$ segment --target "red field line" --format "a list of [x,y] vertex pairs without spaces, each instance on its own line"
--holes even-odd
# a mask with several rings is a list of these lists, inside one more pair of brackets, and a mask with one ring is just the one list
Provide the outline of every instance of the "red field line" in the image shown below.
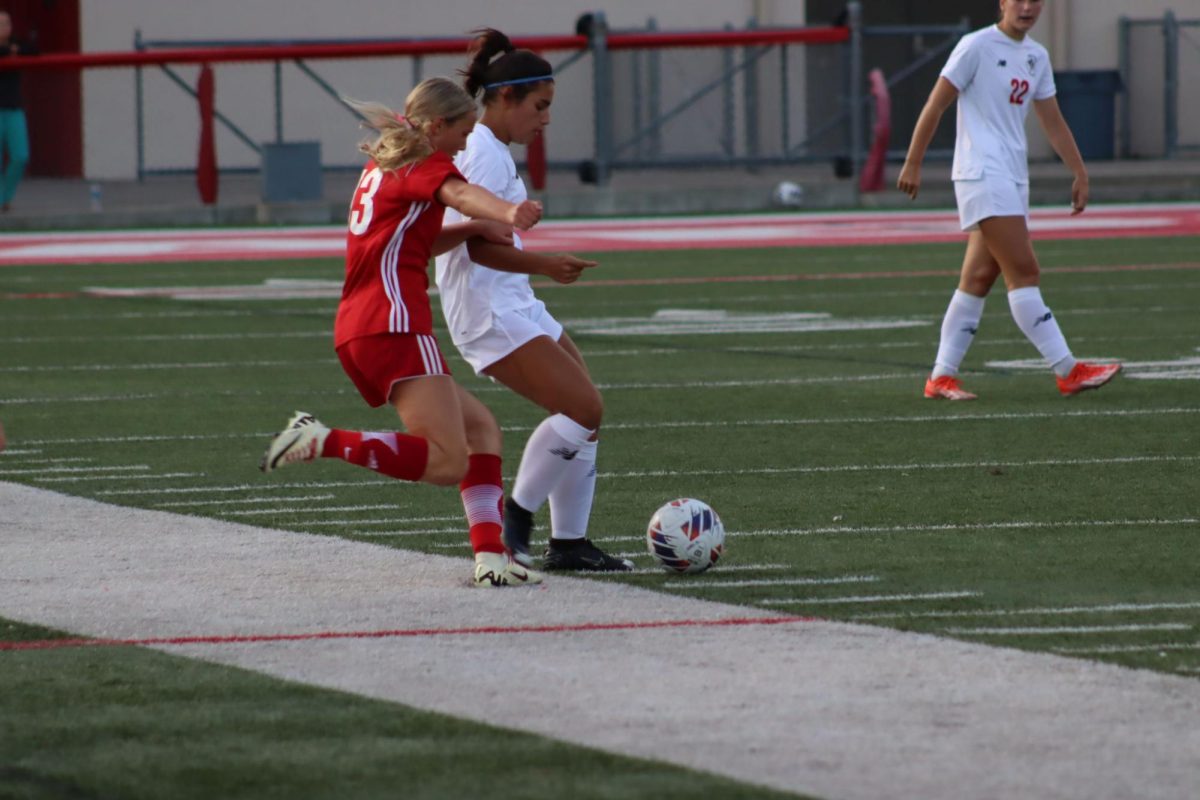
[[89,647],[186,645],[205,644],[211,645],[349,639],[374,639],[455,635],[506,635],[697,627],[735,627],[757,625],[775,625],[823,621],[818,617],[783,616],[758,618],[728,618],[709,620],[688,619],[642,622],[583,623],[568,625],[495,626],[456,628],[434,628],[367,631],[323,631],[294,634],[269,634],[113,639],[83,639],[79,638],[49,639],[9,642],[0,642],[0,651],[18,651]]

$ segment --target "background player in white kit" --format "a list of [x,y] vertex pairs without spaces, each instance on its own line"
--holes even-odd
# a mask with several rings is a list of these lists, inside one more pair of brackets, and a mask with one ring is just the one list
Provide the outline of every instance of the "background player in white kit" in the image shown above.
[[1088,177],[1079,150],[1057,104],[1051,64],[1046,49],[1027,36],[1043,10],[1043,0],[1000,0],[1000,22],[964,36],[951,54],[917,122],[897,186],[914,199],[919,192],[921,164],[940,119],[951,103],[958,99],[956,144],[952,173],[962,229],[970,232],[960,280],[943,320],[939,350],[924,392],[926,397],[969,401],[977,396],[964,390],[956,374],[980,324],[986,296],[997,278],[1003,274],[1013,319],[1055,372],[1059,391],[1066,396],[1106,384],[1121,369],[1119,364],[1092,364],[1075,361],[1055,318],[1043,300],[1039,288],[1039,267],[1028,232],[1028,173],[1025,122],[1031,104],[1053,148],[1073,174],[1072,214],[1082,213],[1088,201]]
[[[530,436],[504,510],[504,541],[516,561],[531,566],[530,540],[534,513],[550,500],[552,533],[541,567],[546,570],[624,571],[632,569],[632,562],[607,555],[586,538],[596,479],[596,455],[603,404],[575,344],[532,291],[528,275],[540,274],[568,284],[594,263],[566,254],[538,254],[521,251],[519,236],[514,235],[515,248],[475,239],[437,257],[437,284],[451,337],[464,358],[478,373],[489,376],[551,413]],[[464,77],[464,87],[472,97],[482,93],[483,114],[455,163],[466,179],[508,201],[518,204],[528,196],[507,146],[530,143],[547,126],[555,89],[551,65],[530,50],[517,50],[499,30],[479,30]],[[447,225],[464,219],[448,208]]]

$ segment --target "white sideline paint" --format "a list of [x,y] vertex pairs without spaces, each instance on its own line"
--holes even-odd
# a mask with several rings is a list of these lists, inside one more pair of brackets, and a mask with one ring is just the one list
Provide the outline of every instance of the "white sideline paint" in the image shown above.
[[1193,626],[1183,623],[1156,623],[1154,624],[1144,624],[1093,626],[1031,627],[1017,627],[945,628],[944,632],[952,635],[993,636],[1018,635],[1100,634],[1123,632],[1131,632],[1181,630],[1190,630]]
[[[455,635],[159,647],[164,651],[475,720],[478,698],[461,688],[493,680],[496,674],[520,675],[539,690],[522,696],[521,715],[505,714],[507,725],[587,746],[643,757],[651,740],[656,759],[824,798],[918,797],[929,800],[1047,797],[1099,800],[1136,796],[1193,799],[1200,770],[1200,680],[867,626],[813,621],[774,626],[700,627],[471,636]],[[660,594],[618,583],[554,577],[542,588],[491,591],[468,588],[469,560],[424,555],[354,542],[99,503],[8,483],[0,485],[0,616],[89,636],[119,637],[252,635],[530,624],[548,625],[775,616],[767,611]],[[670,676],[671,691],[653,691],[646,675]]]

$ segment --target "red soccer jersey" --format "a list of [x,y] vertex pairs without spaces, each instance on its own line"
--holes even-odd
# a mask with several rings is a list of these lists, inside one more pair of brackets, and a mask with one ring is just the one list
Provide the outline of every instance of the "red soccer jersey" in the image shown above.
[[354,338],[381,333],[432,334],[432,316],[428,295],[428,265],[434,241],[441,231],[444,208],[434,195],[448,177],[463,178],[447,154],[436,152],[424,160],[387,173],[370,161],[362,173],[350,208],[345,281],[335,323],[335,348]]

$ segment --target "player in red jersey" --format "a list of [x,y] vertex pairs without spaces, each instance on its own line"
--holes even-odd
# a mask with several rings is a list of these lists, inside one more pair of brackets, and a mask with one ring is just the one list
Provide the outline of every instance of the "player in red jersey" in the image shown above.
[[1120,364],[1096,364],[1076,360],[1040,291],[1040,268],[1028,232],[1029,193],[1025,120],[1032,106],[1050,143],[1075,176],[1072,189],[1073,214],[1082,213],[1089,199],[1088,175],[1073,136],[1059,109],[1049,56],[1045,48],[1028,36],[1044,8],[1043,0],[1000,0],[1000,22],[964,36],[954,49],[915,125],[907,157],[898,180],[898,188],[914,199],[920,191],[922,162],[944,111],[957,101],[958,126],[952,174],[962,230],[970,232],[959,284],[944,315],[938,352],[923,396],[957,401],[974,400],[976,395],[963,389],[957,373],[979,326],[986,298],[997,278],[1004,277],[1013,320],[1054,371],[1059,391],[1067,396],[1104,385],[1120,371]]
[[[408,432],[365,432],[328,428],[306,412],[298,412],[273,440],[259,466],[264,471],[321,457],[336,458],[403,480],[460,486],[476,559],[474,579],[478,587],[540,583],[540,574],[510,560],[501,540],[501,438],[498,424],[483,404],[453,380],[433,334],[427,272],[429,258],[478,235],[499,243],[512,242],[512,228],[529,229],[541,218],[539,202],[510,203],[466,181],[453,164],[452,155],[462,149],[477,117],[472,97],[450,80],[436,77],[422,82],[408,96],[403,117],[379,104],[355,104],[368,125],[380,135],[361,147],[371,158],[361,176],[350,207],[345,280],[335,323],[334,346],[343,367],[369,406],[393,405]],[[442,218],[446,206],[456,208],[473,220],[443,229]]]

